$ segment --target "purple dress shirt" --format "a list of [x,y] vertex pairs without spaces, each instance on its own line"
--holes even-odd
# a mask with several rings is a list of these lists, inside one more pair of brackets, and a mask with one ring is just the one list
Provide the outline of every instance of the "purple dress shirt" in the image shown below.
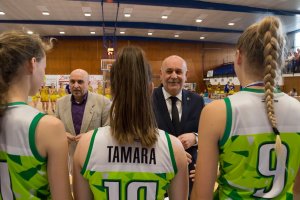
[[72,106],[71,105],[72,118],[76,135],[80,134],[81,124],[82,126],[82,121],[86,104],[87,100],[88,93],[86,93],[83,97],[83,98],[82,102],[78,103],[75,100],[74,96],[72,94],[71,98]]

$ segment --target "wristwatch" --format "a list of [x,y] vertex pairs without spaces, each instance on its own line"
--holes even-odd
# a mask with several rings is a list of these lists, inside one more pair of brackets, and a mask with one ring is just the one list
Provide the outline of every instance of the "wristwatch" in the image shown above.
[[195,136],[196,143],[192,146],[197,146],[198,144],[198,133],[194,132]]

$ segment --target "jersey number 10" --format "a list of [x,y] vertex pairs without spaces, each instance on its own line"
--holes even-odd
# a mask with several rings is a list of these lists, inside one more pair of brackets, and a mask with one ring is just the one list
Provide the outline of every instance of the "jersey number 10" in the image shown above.
[[[128,183],[127,183],[125,196],[126,196],[125,200],[138,200],[143,199],[152,200],[156,200],[156,197],[158,184],[157,182],[149,181],[133,181]],[[113,181],[109,180],[111,181],[104,181],[104,185],[107,189],[108,200],[117,200],[122,199],[121,196],[121,192],[120,181],[116,180],[117,181]],[[141,198],[140,195],[141,191],[139,190],[144,190],[144,197]]]

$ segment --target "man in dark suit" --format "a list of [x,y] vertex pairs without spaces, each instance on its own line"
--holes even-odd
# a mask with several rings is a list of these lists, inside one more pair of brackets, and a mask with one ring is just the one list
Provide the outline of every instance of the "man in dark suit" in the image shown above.
[[[194,164],[196,163],[197,153],[198,125],[201,112],[204,106],[204,101],[202,97],[197,94],[184,89],[183,86],[186,80],[188,71],[185,60],[178,56],[174,55],[166,58],[162,64],[160,78],[162,82],[162,85],[154,90],[152,95],[156,120],[159,128],[179,138],[185,149],[192,157],[192,161],[189,165],[189,170],[194,169]],[[190,192],[192,188],[192,182],[190,179]]]

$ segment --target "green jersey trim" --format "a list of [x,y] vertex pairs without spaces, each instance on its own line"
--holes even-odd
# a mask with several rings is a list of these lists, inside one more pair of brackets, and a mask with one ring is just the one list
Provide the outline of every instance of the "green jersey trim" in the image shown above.
[[89,161],[90,159],[91,154],[93,147],[96,134],[98,130],[97,128],[95,129],[94,130],[93,134],[91,138],[89,147],[86,157],[83,167],[81,171],[81,173],[83,176],[85,172]]
[[[249,88],[244,88],[240,91],[245,91],[257,93],[265,93],[264,89]],[[274,89],[274,93],[280,93],[281,92],[280,89]]]
[[168,143],[170,156],[171,156],[171,160],[174,170],[174,171],[176,175],[178,171],[175,158],[173,149],[169,134],[166,132],[165,131],[166,138]]
[[21,105],[27,105],[27,103],[23,102],[11,102],[6,105],[10,106]]
[[38,123],[43,116],[45,116],[46,115],[42,113],[38,113],[34,118],[31,123],[29,129],[29,140],[30,148],[32,152],[32,153],[36,159],[42,162],[45,162],[46,160],[46,158],[40,155],[37,149],[35,142],[35,138],[36,128],[38,124]]
[[232,110],[231,103],[229,99],[230,98],[224,98],[224,100],[226,107],[226,122],[225,131],[222,138],[219,142],[219,146],[223,146],[226,142],[229,137],[231,131],[232,121]]

